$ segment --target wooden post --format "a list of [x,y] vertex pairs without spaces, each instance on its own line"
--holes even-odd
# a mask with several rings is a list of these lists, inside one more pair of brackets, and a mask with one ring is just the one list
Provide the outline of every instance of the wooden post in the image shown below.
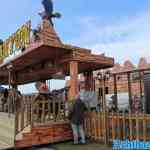
[[116,75],[114,75],[114,95],[115,103],[115,107],[116,111],[118,107],[118,102],[117,89],[117,82]]
[[[17,87],[16,82],[15,84],[16,80],[16,75],[14,71],[13,72],[13,67],[14,66],[11,65],[7,66],[8,72],[8,77],[9,89],[14,88],[16,89]],[[14,108],[14,113],[15,117],[14,122],[14,149],[16,150],[16,137],[18,130],[18,126],[19,120],[18,119],[19,115],[18,117],[19,114],[17,112],[15,106]],[[10,99],[8,99],[8,116],[11,117],[10,114]],[[13,99],[12,102],[13,100],[13,105],[16,105],[14,104],[15,100],[15,94],[13,90],[13,94],[11,98]]]
[[94,90],[94,83],[93,76],[93,72],[86,72],[85,74],[84,72],[85,82],[86,90],[89,91]]
[[108,136],[107,129],[108,131],[107,126],[108,128],[107,123],[107,108],[106,103],[105,90],[105,79],[102,80],[102,84],[103,90],[102,89],[103,93],[102,96],[103,94],[102,98],[103,96],[102,100],[103,99],[102,105],[103,103],[104,120],[104,141],[107,146],[108,142]]
[[129,100],[129,105],[130,113],[132,110],[132,97],[131,90],[131,86],[130,73],[128,73],[128,86]]
[[142,100],[142,91],[143,93],[142,86],[142,76],[141,72],[139,72],[139,76],[140,80],[139,78],[140,82],[140,96]]
[[11,84],[13,85],[11,85],[13,89],[18,90],[18,85],[14,83]]
[[75,61],[71,61],[70,64],[70,83],[69,98],[70,100],[74,99],[78,93],[78,62]]

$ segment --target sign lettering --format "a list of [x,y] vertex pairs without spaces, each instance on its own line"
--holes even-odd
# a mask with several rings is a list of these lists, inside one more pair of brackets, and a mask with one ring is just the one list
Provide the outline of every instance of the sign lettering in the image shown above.
[[0,45],[0,59],[4,59],[10,55],[11,55],[16,51],[20,49],[27,48],[28,44],[29,46],[30,41],[30,37],[31,25],[31,21],[28,21],[27,23],[23,25],[20,29],[18,29],[16,33],[12,34],[8,39],[4,41],[2,45]]

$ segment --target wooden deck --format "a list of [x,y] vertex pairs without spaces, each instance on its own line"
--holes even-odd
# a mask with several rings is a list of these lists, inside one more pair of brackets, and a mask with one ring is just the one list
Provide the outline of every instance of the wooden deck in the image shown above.
[[0,149],[9,148],[14,147],[14,115],[11,115],[10,119],[8,116],[8,114],[0,112]]

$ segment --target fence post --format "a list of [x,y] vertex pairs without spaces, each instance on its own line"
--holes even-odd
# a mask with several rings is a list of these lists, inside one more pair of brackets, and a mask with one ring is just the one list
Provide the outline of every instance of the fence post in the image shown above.
[[129,114],[129,133],[130,131],[129,137],[130,135],[129,139],[132,140],[133,138],[133,131],[132,127],[133,129],[132,120],[132,116],[130,112]]
[[146,141],[146,123],[145,114],[143,112],[143,140]]
[[125,112],[123,112],[123,140],[125,140],[126,136],[126,119]]
[[136,114],[136,140],[139,140],[140,139],[139,128],[139,119],[140,115],[139,117],[137,113]]
[[116,136],[115,132],[115,128],[116,124],[115,119],[114,112],[111,113],[112,121],[112,140],[114,140]]
[[102,96],[103,100],[103,106],[104,120],[103,119],[104,127],[104,142],[106,146],[108,143],[108,134],[107,129],[108,131],[107,126],[108,128],[107,123],[107,118],[108,120],[107,115],[107,109],[106,102],[105,89],[105,77],[102,81],[102,83],[103,91],[102,89],[103,93],[102,95],[104,96]]
[[34,104],[33,106],[34,100],[34,96],[33,99],[31,95],[30,106],[31,104],[31,130],[34,124]]

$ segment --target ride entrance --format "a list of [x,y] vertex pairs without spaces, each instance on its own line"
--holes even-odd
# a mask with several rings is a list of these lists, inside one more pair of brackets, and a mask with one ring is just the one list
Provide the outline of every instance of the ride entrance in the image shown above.
[[[114,62],[113,58],[106,57],[103,55],[98,55],[92,54],[90,50],[70,45],[64,44],[56,33],[52,24],[45,18],[40,25],[36,29],[32,29],[31,25],[31,21],[29,21],[24,25],[5,42],[2,43],[0,47],[1,58],[0,71],[0,85],[9,85],[8,95],[2,106],[3,107],[0,113],[0,131],[4,131],[0,135],[0,148],[19,147],[28,147],[35,145],[45,144],[64,141],[72,139],[72,132],[67,117],[68,105],[67,103],[74,99],[79,91],[78,82],[78,74],[83,73],[86,78],[86,85],[89,90],[93,87],[93,70],[108,68],[113,66]],[[60,74],[64,76],[70,76],[70,86],[67,88],[61,89],[53,93],[47,98],[43,97],[38,99],[36,94],[30,95],[24,95],[19,92],[17,88],[20,85],[40,81],[45,82],[59,76]]]

